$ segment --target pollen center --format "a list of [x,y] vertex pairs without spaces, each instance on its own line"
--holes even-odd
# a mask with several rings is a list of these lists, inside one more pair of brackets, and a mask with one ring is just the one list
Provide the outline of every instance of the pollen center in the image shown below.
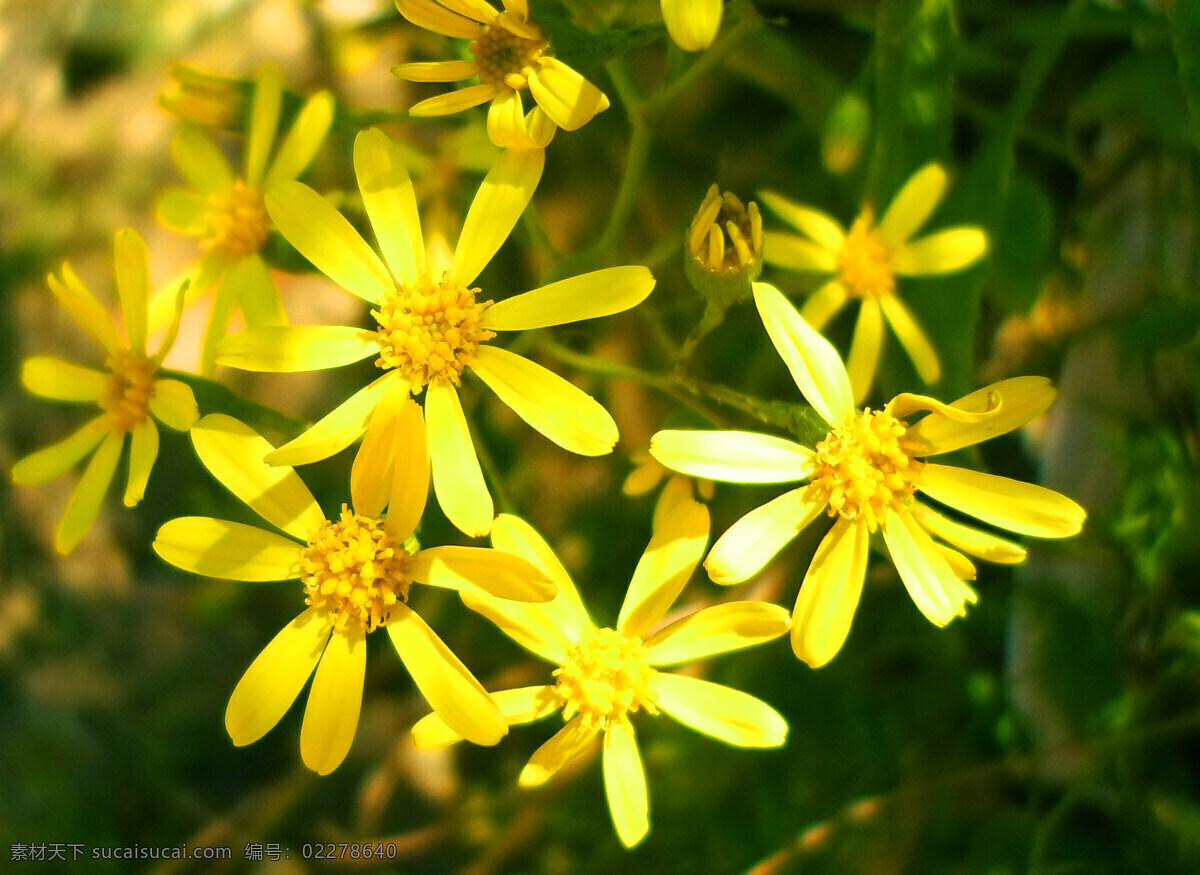
[[211,196],[208,217],[212,230],[202,243],[206,250],[215,250],[228,259],[233,260],[258,251],[267,240],[270,230],[269,219],[261,192],[237,178],[226,196]]
[[381,520],[354,514],[343,504],[340,519],[334,522],[327,522],[309,542],[300,559],[301,577],[306,593],[306,605],[326,608],[333,614],[336,627],[340,629],[353,622],[359,623],[367,633],[386,623],[392,609],[399,602],[406,602],[411,582],[406,570],[408,554],[398,542],[384,531]]
[[415,393],[434,380],[446,381],[458,386],[463,369],[474,362],[478,345],[494,337],[495,333],[480,327],[481,315],[491,301],[476,304],[475,295],[478,290],[444,282],[436,285],[423,277],[412,291],[398,289],[381,303],[380,309],[371,311],[379,326],[377,331],[380,356],[375,362],[380,368],[396,368]]
[[893,293],[896,285],[888,251],[873,224],[873,214],[868,208],[856,219],[845,238],[837,255],[839,277],[850,296],[862,298],[877,297]]
[[115,432],[130,432],[149,416],[149,402],[153,392],[153,383],[158,367],[147,358],[126,352],[120,352],[108,358],[107,364],[111,372],[107,378],[106,391],[99,401],[100,407],[108,413],[110,429]]
[[569,653],[565,662],[553,673],[557,678],[555,691],[562,705],[564,720],[570,720],[577,714],[583,715],[585,721],[602,729],[612,722],[625,719],[627,713],[634,712],[643,707],[652,713],[658,713],[649,697],[649,685],[654,674],[645,648],[639,638],[628,637],[610,628],[602,628],[593,631]]
[[484,29],[482,34],[470,42],[468,47],[479,69],[479,78],[484,85],[502,84],[514,90],[521,90],[527,87],[528,77],[547,48],[547,42],[543,39],[530,39],[515,34],[498,21]]
[[828,503],[830,515],[838,515],[846,519],[864,519],[870,531],[875,531],[889,508],[898,508],[911,501],[923,463],[910,457],[901,443],[907,427],[888,412],[865,410],[850,423],[831,432],[816,446],[813,482],[823,493],[822,498]]

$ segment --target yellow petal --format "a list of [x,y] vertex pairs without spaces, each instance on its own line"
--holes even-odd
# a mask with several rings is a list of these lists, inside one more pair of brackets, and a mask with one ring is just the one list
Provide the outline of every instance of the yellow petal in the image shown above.
[[468,211],[454,254],[450,273],[453,280],[465,286],[471,285],[507,238],[529,202],[540,179],[544,165],[544,150],[512,150],[505,151],[485,177]]
[[525,787],[539,786],[547,781],[565,765],[591,747],[599,736],[599,728],[585,723],[582,716],[576,716],[536,750],[520,774],[518,781],[519,785]]
[[420,101],[409,108],[409,115],[415,118],[444,116],[469,109],[491,100],[504,90],[503,86],[492,84],[478,84],[456,90]]
[[132,507],[139,503],[143,497],[150,474],[158,453],[159,443],[159,432],[152,419],[146,417],[131,431],[131,446],[127,484],[124,500],[125,507]]
[[854,402],[860,405],[866,397],[874,380],[882,345],[883,318],[878,299],[864,299],[860,307],[847,364],[847,371],[853,391]]
[[104,373],[68,362],[55,356],[41,355],[26,359],[22,366],[22,382],[29,391],[41,397],[54,400],[77,402],[96,402],[106,393],[107,377]]
[[191,386],[176,380],[156,380],[153,384],[153,389],[148,405],[153,416],[169,428],[180,431],[185,431],[191,428],[199,417],[199,411]]
[[403,383],[396,372],[389,371],[361,389],[299,436],[270,453],[266,458],[267,463],[274,466],[307,464],[327,458],[341,451],[355,441],[366,431],[376,405],[394,383]]
[[767,231],[764,235],[763,260],[770,265],[796,271],[816,273],[835,273],[838,267],[836,253],[800,236],[785,232]]
[[786,633],[790,625],[789,611],[776,605],[763,602],[740,601],[716,605],[693,612],[665,626],[645,641],[650,664],[656,666],[670,665],[708,657],[720,653],[741,649],[777,638]]
[[261,256],[256,252],[235,261],[221,281],[240,288],[238,301],[249,328],[288,324],[279,294]]
[[842,225],[828,214],[810,207],[799,205],[782,196],[770,191],[763,191],[759,193],[760,202],[784,221],[811,239],[819,246],[833,254],[841,248],[845,235]]
[[335,103],[332,93],[322,90],[307,101],[287,134],[267,172],[264,184],[264,190],[280,183],[298,178],[310,164],[323,143],[333,119]]
[[[407,387],[402,381],[392,381],[390,386],[374,409],[363,441],[353,461],[351,472],[351,496],[355,512],[370,517],[380,517],[390,501],[398,443],[401,411],[407,403],[411,403]],[[405,539],[411,530],[403,534]]]
[[502,91],[492,100],[488,110],[487,127],[489,137],[493,144],[502,149],[526,149],[531,147],[529,133],[526,126],[524,105],[519,91],[509,89]]
[[977,570],[974,564],[963,554],[946,545],[939,542],[934,542],[934,546],[947,562],[954,576],[962,581],[975,580],[977,576]]
[[[203,294],[208,293],[227,268],[226,260],[215,249],[193,264],[183,273],[162,286],[151,298],[149,309],[148,331],[152,334],[169,327],[176,319],[180,312],[178,292],[184,282],[188,282],[182,304],[182,310],[191,307]],[[165,357],[160,345],[159,358]],[[175,332],[168,330],[168,337]]]
[[233,270],[231,266],[222,272],[210,312],[209,320],[202,345],[201,360],[201,375],[211,379],[215,370],[219,344],[225,337],[228,332],[231,321],[240,301],[241,289],[231,281]]
[[398,9],[404,18],[420,27],[446,36],[463,39],[473,39],[479,36],[483,29],[479,24],[452,12],[432,0],[395,0]]
[[394,467],[386,529],[401,542],[413,533],[420,521],[426,505],[430,482],[430,462],[426,439],[426,427],[420,406],[409,398],[401,408],[397,423]]
[[204,517],[184,517],[171,520],[161,526],[151,547],[164,561],[189,572],[215,578],[254,582],[287,580],[300,577],[299,561],[303,545],[277,534],[240,523]]
[[114,432],[107,435],[96,451],[71,495],[65,514],[56,531],[55,544],[57,552],[64,555],[74,549],[95,520],[112,479],[123,447],[124,433]]
[[335,629],[317,667],[305,711],[300,740],[301,757],[306,766],[320,775],[329,774],[340,765],[351,747],[356,731],[361,705],[366,663],[366,632],[360,625],[350,624],[344,629]]
[[891,266],[897,275],[907,276],[940,275],[965,269],[983,257],[988,247],[987,235],[978,227],[960,227],[941,231],[905,245],[891,253]]
[[499,331],[527,330],[570,323],[614,314],[630,309],[644,300],[655,286],[655,280],[647,268],[639,266],[623,266],[599,270],[553,283],[493,304],[482,313],[481,327]]
[[248,426],[225,414],[210,414],[198,422],[189,433],[198,456],[211,473],[236,496],[267,521],[302,541],[307,541],[325,522],[325,517],[309,490],[293,469],[282,467],[272,467],[262,460],[273,448],[269,442]]
[[456,392],[453,387],[445,383],[431,383],[426,389],[425,414],[434,491],[444,513],[459,530],[472,537],[482,537],[491,529],[494,507],[483,476],[464,414]]
[[806,400],[827,423],[836,426],[845,423],[854,413],[851,387],[842,361],[832,346],[803,321],[789,301],[774,287],[764,283],[754,283],[752,287],[756,304],[768,334]]
[[610,414],[595,399],[555,373],[521,356],[493,346],[479,346],[471,370],[507,405],[532,427],[563,448],[580,455],[597,456],[611,452],[619,437],[617,427]]
[[[540,685],[497,691],[490,694],[509,726],[533,722],[557,711],[560,706],[552,686]],[[413,740],[416,747],[424,750],[445,748],[461,740],[461,736],[448,727],[436,713],[431,713],[417,722],[412,729]]]
[[921,227],[940,204],[948,184],[947,174],[941,166],[935,163],[930,163],[916,171],[906,182],[891,203],[878,224],[878,231],[884,243],[890,248],[901,246]]
[[914,503],[910,508],[917,521],[929,532],[972,555],[985,560],[1002,564],[1016,564],[1025,560],[1027,552],[1022,546],[997,536],[954,521],[919,503]]
[[33,453],[17,461],[12,468],[11,474],[14,484],[37,484],[56,478],[74,466],[100,444],[108,432],[108,414],[101,414],[63,440]]
[[788,492],[749,512],[732,525],[716,542],[705,560],[705,567],[711,579],[718,584],[729,585],[743,582],[756,574],[785,546],[801,531],[822,513],[826,505],[817,496],[816,487],[806,486]]
[[452,61],[426,62],[407,63],[391,67],[391,72],[398,77],[407,81],[445,83],[462,81],[478,74],[479,70],[478,65],[472,60],[454,60]]
[[361,194],[374,232],[384,258],[393,275],[405,286],[415,284],[425,267],[424,245],[413,185],[400,151],[384,133],[376,129],[359,132],[354,144],[354,166]]
[[225,727],[235,746],[243,746],[258,740],[276,725],[293,703],[321,658],[332,628],[327,611],[310,607],[280,631],[255,659],[235,687],[226,710]]
[[656,673],[650,684],[651,696],[659,708],[686,725],[721,741],[740,747],[762,748],[777,747],[785,744],[788,728],[787,723],[779,713],[758,698],[732,688],[700,679],[666,673]]
[[721,431],[662,430],[651,438],[650,452],[661,464],[680,473],[712,480],[746,483],[771,483],[790,482],[803,479],[811,473],[812,450],[785,439],[753,432]]
[[923,446],[922,455],[936,455],[972,445],[1019,428],[1047,410],[1055,400],[1056,392],[1048,378],[1035,376],[1023,376],[1000,381],[973,392],[953,402],[950,406],[968,412],[979,413],[995,409],[995,413],[977,422],[962,422],[935,410],[908,429],[905,440],[917,442]]
[[226,158],[212,138],[196,129],[184,126],[172,141],[172,152],[178,169],[191,186],[206,195],[222,195],[232,187],[233,173]]
[[393,610],[386,627],[393,644],[416,685],[433,710],[460,736],[476,744],[489,745],[497,743],[507,732],[507,725],[500,711],[477,680],[420,617],[404,604],[398,604]]
[[148,302],[148,255],[142,238],[133,230],[125,229],[115,234],[114,247],[114,258],[116,281],[131,351],[140,355],[146,355],[146,341]]
[[882,530],[886,545],[899,574],[915,604],[930,621],[940,628],[965,612],[965,602],[975,602],[974,593],[955,575],[945,557],[908,511],[890,512],[883,522]]
[[862,592],[868,556],[869,534],[867,527],[859,521],[839,519],[820,544],[802,583],[793,612],[791,643],[796,656],[813,668],[819,668],[836,656],[846,639]]
[[802,319],[815,331],[821,331],[832,317],[846,304],[849,298],[845,288],[840,281],[835,279],[824,284],[806,299],[799,312]]
[[715,38],[720,26],[723,9],[723,0],[661,0],[661,7],[665,25],[672,40],[683,50],[693,52],[708,48]]
[[219,364],[259,372],[299,372],[327,369],[347,365],[379,353],[378,337],[375,332],[343,326],[283,325],[258,328],[227,337],[218,344],[216,360]]
[[454,12],[483,24],[491,24],[499,14],[498,10],[484,0],[438,0],[442,5]]
[[281,234],[304,256],[326,275],[348,291],[371,303],[376,303],[395,288],[393,279],[379,258],[351,225],[332,205],[310,188],[296,181],[284,181],[266,191],[264,198],[268,213]]
[[[665,522],[678,505],[693,498],[698,490],[694,490],[690,479],[682,475],[675,474],[670,477],[660,493],[655,505],[651,524],[652,528],[652,533],[660,530]],[[709,487],[706,498],[711,498],[711,484],[708,480],[703,482]]]
[[941,375],[940,363],[936,352],[924,331],[916,321],[904,303],[896,295],[888,295],[878,299],[885,317],[913,364],[918,374],[925,383],[930,384],[937,383]]
[[654,534],[634,572],[618,618],[617,630],[628,636],[643,637],[661,619],[684,587],[702,558],[708,541],[710,520],[707,508],[696,501],[686,501],[677,507]]
[[277,129],[282,93],[282,78],[277,68],[266,65],[259,74],[254,88],[248,132],[245,145],[245,179],[249,186],[256,188],[260,186]]
[[120,354],[125,348],[107,311],[77,277],[69,264],[64,263],[62,272],[63,276],[62,281],[52,275],[47,278],[50,286],[56,297],[80,327],[95,338],[111,356]]
[[529,89],[535,101],[557,126],[569,131],[577,130],[610,105],[608,98],[597,88],[571,67],[552,57],[543,56],[528,77]]
[[422,550],[411,557],[407,569],[413,580],[420,583],[455,590],[526,602],[547,602],[556,595],[556,589],[550,578],[536,566],[520,556],[489,548],[458,546],[440,546]]
[[648,814],[648,800],[645,774],[633,728],[628,722],[620,721],[609,725],[605,733],[602,760],[605,789],[611,816],[618,836],[626,847],[632,847],[641,841],[649,831]]
[[1046,488],[999,476],[949,466],[927,463],[920,474],[919,490],[937,501],[998,527],[1022,534],[1048,538],[1066,537],[1079,533],[1086,518],[1086,511],[1069,498]]
[[158,221],[165,226],[180,233],[192,236],[204,236],[212,230],[207,210],[207,197],[192,190],[172,185],[159,194],[155,206],[155,214]]

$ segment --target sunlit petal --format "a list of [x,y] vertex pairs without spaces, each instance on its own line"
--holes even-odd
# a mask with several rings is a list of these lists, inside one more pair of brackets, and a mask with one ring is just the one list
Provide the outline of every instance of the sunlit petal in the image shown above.
[[152,419],[144,418],[131,432],[129,467],[126,492],[123,499],[125,506],[132,507],[139,503],[144,495],[146,486],[159,449],[159,432]]
[[776,747],[784,744],[788,730],[787,723],[781,715],[761,700],[741,691],[700,679],[666,673],[656,673],[650,685],[651,696],[658,707],[689,727],[725,742],[740,747],[763,748]]
[[752,432],[720,431],[662,430],[651,438],[650,454],[666,467],[684,474],[706,479],[744,483],[771,483],[790,482],[803,479],[811,473],[812,451],[787,439]]
[[553,57],[543,56],[528,77],[529,89],[535,101],[557,126],[569,131],[577,130],[610,105],[608,98],[600,90],[572,68]]
[[[539,685],[492,692],[491,697],[510,726],[532,722],[547,716],[559,709],[560,705],[555,695],[553,686]],[[431,713],[420,720],[412,727],[412,735],[415,746],[424,750],[445,748],[461,740],[461,736],[448,727],[436,713]]]
[[908,179],[892,201],[879,222],[878,231],[884,243],[890,247],[896,247],[905,243],[927,220],[940,204],[948,184],[947,174],[941,166],[935,163],[930,163],[919,169]]
[[867,527],[859,521],[840,519],[820,543],[802,583],[793,612],[791,640],[794,653],[812,668],[819,668],[836,656],[846,639],[862,592],[868,556],[869,534]]
[[526,330],[564,324],[610,315],[630,309],[644,300],[655,286],[655,279],[647,268],[639,266],[622,266],[599,270],[553,283],[493,304],[482,313],[481,326],[488,329],[502,331]]
[[488,135],[492,142],[500,148],[526,149],[531,147],[529,133],[526,127],[524,107],[520,91],[510,90],[501,91],[492,101],[488,109],[487,124]]
[[545,160],[543,150],[510,150],[504,152],[485,177],[468,211],[454,254],[450,273],[453,280],[465,286],[472,284],[509,235],[531,198],[541,176]]
[[459,530],[472,537],[482,537],[490,530],[494,513],[494,506],[486,485],[465,417],[455,389],[447,383],[432,383],[426,389],[425,412],[434,492],[444,513]]
[[21,379],[25,387],[35,395],[52,400],[79,402],[96,402],[105,394],[108,378],[104,373],[72,363],[55,356],[39,355],[27,359],[23,362]]
[[421,550],[411,557],[407,569],[414,582],[460,591],[525,602],[545,602],[555,597],[556,589],[550,578],[535,565],[520,556],[489,548],[462,546],[439,546]]
[[785,546],[801,531],[822,513],[826,505],[818,495],[816,487],[807,486],[789,491],[743,516],[719,537],[703,564],[714,583],[728,585],[743,582],[758,573]]
[[171,520],[161,526],[151,547],[165,561],[189,572],[215,578],[255,582],[294,579],[300,575],[299,560],[303,545],[277,534],[240,523],[204,517],[184,517]]
[[587,750],[595,742],[599,735],[599,729],[595,725],[586,723],[581,715],[575,717],[536,750],[520,774],[518,782],[523,787],[539,786],[547,781],[567,763]]
[[918,487],[921,492],[940,502],[993,525],[1016,533],[1049,538],[1067,537],[1079,533],[1086,518],[1086,511],[1074,501],[1047,488],[1003,477],[956,467],[927,463],[921,473]]
[[406,286],[415,283],[425,267],[424,245],[413,185],[400,151],[386,135],[377,128],[359,132],[354,144],[354,166],[362,198],[383,256],[393,275]]
[[361,706],[366,664],[366,632],[361,626],[352,623],[344,629],[335,629],[318,665],[310,691],[302,725],[300,743],[301,757],[306,766],[321,775],[329,774],[339,766],[349,751],[356,732]]
[[779,637],[787,632],[790,625],[790,615],[786,609],[769,603],[752,601],[740,601],[715,605],[689,614],[660,629],[645,641],[650,664],[656,666],[670,665],[708,657],[720,653],[741,649]]
[[648,815],[648,799],[645,773],[633,728],[628,722],[620,721],[608,725],[605,732],[602,760],[605,789],[610,811],[618,837],[626,847],[632,847],[641,841],[649,830]]
[[617,630],[628,636],[644,636],[664,615],[684,587],[702,558],[708,541],[710,521],[707,507],[696,501],[686,501],[677,507],[654,534],[634,572],[618,618]]
[[1027,553],[1025,548],[1010,541],[952,520],[921,503],[914,503],[910,509],[917,521],[932,534],[972,555],[985,560],[1002,564],[1016,564],[1025,560]]
[[111,432],[105,438],[92,457],[71,496],[65,513],[56,531],[55,540],[56,551],[65,555],[75,548],[90,527],[98,514],[101,504],[111,482],[120,456],[124,441],[124,433]]
[[428,452],[426,427],[420,406],[410,398],[402,405],[397,421],[394,467],[386,529],[401,542],[415,530],[422,517],[428,497],[430,481],[430,461]]
[[418,26],[446,36],[469,40],[479,36],[483,29],[479,23],[458,15],[432,0],[395,0],[398,9],[404,18]]
[[340,367],[380,353],[376,332],[343,326],[282,325],[258,328],[227,337],[217,345],[217,363],[246,370],[264,372],[302,372]]
[[661,8],[665,26],[672,40],[683,50],[693,52],[708,48],[712,43],[720,27],[723,9],[723,0],[661,0]]
[[949,564],[930,537],[907,511],[889,512],[883,523],[882,530],[886,545],[899,574],[915,604],[928,619],[937,626],[943,626],[964,613],[966,601],[975,601],[974,593],[955,575]]
[[396,457],[399,446],[400,412],[411,402],[407,386],[401,381],[393,381],[374,410],[363,441],[353,461],[351,472],[351,496],[355,512],[370,517],[379,517],[390,500]]
[[396,372],[391,370],[361,389],[299,436],[270,453],[265,460],[271,465],[300,465],[322,460],[337,453],[355,441],[366,431],[376,405],[394,383],[403,383]]

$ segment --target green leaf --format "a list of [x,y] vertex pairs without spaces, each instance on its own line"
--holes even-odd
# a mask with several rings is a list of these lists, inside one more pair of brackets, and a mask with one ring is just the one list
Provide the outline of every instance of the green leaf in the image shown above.
[[989,301],[1005,313],[1025,312],[1032,306],[1040,293],[1045,272],[1051,254],[1054,219],[1051,200],[1040,187],[1019,174],[1012,180],[999,224],[992,238],[990,281],[986,289]]

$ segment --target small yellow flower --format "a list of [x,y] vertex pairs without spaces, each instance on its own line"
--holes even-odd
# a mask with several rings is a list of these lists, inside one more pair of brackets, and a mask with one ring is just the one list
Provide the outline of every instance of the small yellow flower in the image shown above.
[[241,80],[211,75],[181,63],[172,63],[167,66],[171,80],[168,89],[160,95],[159,102],[162,107],[183,120],[231,131],[239,130],[252,98],[250,84]]
[[[543,150],[507,150],[484,180],[468,212],[452,260],[432,245],[427,256],[411,181],[397,147],[381,131],[361,131],[355,142],[354,162],[361,193],[382,254],[383,261],[336,210],[312,190],[296,182],[279,185],[266,196],[267,208],[283,236],[333,281],[372,304],[373,330],[341,326],[282,326],[255,329],[223,340],[218,349],[218,363],[255,371],[290,372],[332,368],[373,356],[383,373],[306,432],[269,456],[272,464],[307,464],[333,455],[367,433],[353,467],[369,514],[382,511],[396,453],[394,418],[378,410],[381,400],[423,393],[435,492],[446,516],[467,535],[482,536],[490,529],[494,511],[457,392],[464,371],[470,370],[530,425],[567,450],[592,456],[610,453],[619,435],[614,420],[596,400],[546,368],[490,343],[497,333],[551,326],[617,313],[636,305],[650,293],[655,281],[646,267],[613,267],[570,278],[494,303],[471,285],[505,240],[531,197],[544,165]],[[368,471],[385,472],[382,480],[361,484]]]
[[[947,405],[925,396],[900,394],[879,411],[855,409],[847,372],[834,348],[805,322],[791,305],[773,286],[755,283],[754,296],[768,334],[806,399],[832,429],[814,449],[774,436],[738,431],[661,431],[652,439],[651,453],[668,468],[693,476],[743,483],[809,482],[744,515],[716,543],[704,563],[714,582],[725,584],[739,583],[752,576],[823,511],[837,520],[818,548],[802,584],[793,614],[792,645],[797,656],[815,668],[834,658],[846,637],[863,588],[870,534],[879,531],[904,584],[919,609],[938,627],[963,614],[976,595],[964,581],[975,578],[974,566],[960,550],[991,562],[1014,563],[1024,560],[1025,549],[995,535],[950,519],[916,498],[916,492],[995,527],[1035,537],[1058,538],[1079,532],[1087,514],[1076,502],[1046,488],[1001,477],[926,461],[927,457],[953,451],[1014,430],[1048,409],[1056,394],[1047,379],[1021,376],[998,382]],[[913,425],[904,419],[923,410],[929,413]]]
[[708,48],[714,40],[720,28],[723,11],[724,0],[661,0],[661,10],[666,28],[673,42],[685,51],[694,52]]
[[[201,359],[203,373],[212,373],[215,344],[223,337],[236,310],[240,308],[250,326],[285,324],[286,318],[276,288],[259,253],[273,230],[263,200],[264,192],[278,184],[296,179],[309,165],[322,144],[333,117],[334,103],[331,93],[321,92],[310,99],[299,113],[293,125],[269,164],[278,125],[283,88],[278,70],[268,67],[259,75],[254,91],[242,173],[236,175],[213,138],[197,129],[184,126],[172,144],[177,166],[192,188],[170,187],[161,194],[156,207],[160,223],[181,233],[198,238],[203,255],[192,271],[187,304],[216,286]],[[171,301],[161,293],[152,304],[151,325],[161,322]]]
[[[764,602],[729,602],[693,612],[660,627],[660,623],[699,563],[709,536],[709,516],[703,504],[683,501],[654,535],[635,571],[615,627],[597,627],[591,620],[570,577],[541,536],[524,521],[504,514],[497,518],[491,534],[494,547],[526,558],[556,582],[559,594],[550,602],[524,606],[472,593],[460,594],[467,606],[487,617],[527,650],[557,666],[550,684],[500,691],[492,695],[509,725],[523,724],[560,712],[565,725],[534,753],[518,779],[522,786],[538,786],[603,736],[603,772],[609,807],[618,836],[627,847],[637,844],[648,831],[648,802],[645,776],[631,717],[640,710],[652,715],[664,712],[698,731],[738,747],[774,747],[783,745],[788,728],[783,718],[762,700],[722,685],[658,669],[769,641],[787,632],[787,610]],[[435,712],[419,721],[413,729],[414,742],[421,748],[447,747],[462,736]]]
[[807,299],[800,314],[814,330],[821,331],[828,321],[852,299],[862,301],[847,362],[855,403],[861,403],[872,385],[881,351],[883,320],[888,322],[925,384],[938,382],[942,373],[936,350],[897,292],[897,277],[938,275],[966,269],[984,256],[988,245],[986,234],[979,227],[965,226],[943,230],[917,240],[910,239],[922,227],[944,197],[948,181],[944,168],[930,163],[916,172],[904,185],[877,223],[871,206],[865,206],[848,231],[824,212],[796,204],[772,192],[761,192],[762,203],[802,234],[768,231],[765,235],[764,259],[774,266],[834,276]]
[[244,503],[287,536],[239,523],[205,517],[172,519],[161,527],[152,546],[162,559],[182,569],[207,576],[244,581],[301,580],[307,608],[274,637],[247,670],[233,692],[225,714],[226,729],[236,746],[256,742],[279,722],[315,670],[301,731],[301,756],[307,767],[323,775],[337,769],[352,745],[360,713],[368,633],[383,627],[421,694],[448,725],[479,744],[495,744],[508,730],[502,715],[478,681],[408,604],[412,583],[523,600],[547,600],[556,594],[552,580],[523,558],[493,549],[449,546],[415,550],[409,539],[423,512],[428,490],[429,466],[418,405],[405,399],[396,414],[405,438],[403,462],[395,471],[393,500],[387,518],[362,513],[355,494],[353,510],[343,505],[339,516],[328,520],[293,468],[270,468],[261,459],[274,448],[251,428],[224,414],[207,415],[191,432],[196,452],[209,471]]
[[[400,13],[411,23],[446,36],[470,40],[468,48],[473,60],[410,63],[393,67],[393,74],[412,82],[458,82],[478,77],[480,83],[418,102],[409,111],[413,117],[442,116],[490,102],[487,125],[490,138],[499,148],[545,148],[558,127],[573,132],[609,106],[608,97],[574,70],[554,57],[541,29],[530,19],[526,0],[503,0],[504,12],[499,12],[484,0],[395,0]],[[528,89],[536,106],[526,115],[521,92]]]
[[31,393],[53,400],[97,404],[103,412],[66,439],[17,461],[11,470],[14,483],[30,484],[45,482],[66,472],[95,450],[73,494],[55,536],[56,549],[63,555],[73,550],[93,523],[113,477],[127,433],[130,437],[130,462],[124,504],[132,507],[141,500],[158,451],[159,435],[154,419],[173,429],[187,431],[199,416],[192,390],[179,381],[157,377],[161,363],[174,342],[179,320],[178,299],[174,319],[156,355],[147,355],[148,263],[145,245],[136,232],[126,229],[117,233],[114,240],[115,272],[128,343],[122,342],[112,318],[66,262],[61,277],[48,276],[50,288],[77,323],[105,348],[107,373],[76,365],[54,356],[35,356],[24,361],[21,380]]

